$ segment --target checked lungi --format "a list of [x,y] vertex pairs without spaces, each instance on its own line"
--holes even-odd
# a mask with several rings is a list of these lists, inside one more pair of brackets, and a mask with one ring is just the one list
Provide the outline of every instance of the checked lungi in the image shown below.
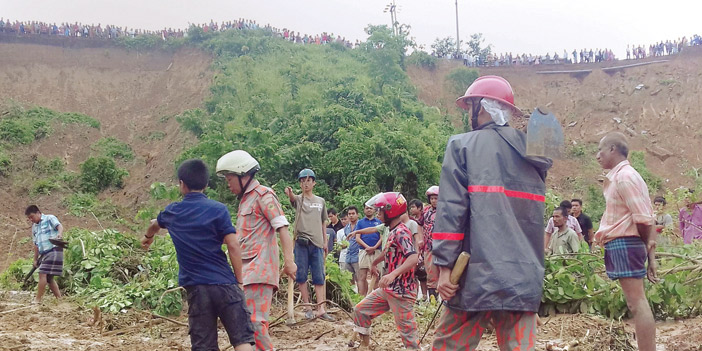
[[45,274],[55,276],[62,276],[63,260],[63,249],[56,247],[44,254],[39,265],[38,270],[38,274]]

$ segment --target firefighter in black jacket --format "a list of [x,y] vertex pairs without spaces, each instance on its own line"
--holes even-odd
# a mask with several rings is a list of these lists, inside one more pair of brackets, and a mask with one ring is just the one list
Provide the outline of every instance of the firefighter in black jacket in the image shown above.
[[[542,296],[544,270],[543,229],[546,172],[552,164],[551,159],[526,156],[526,134],[507,125],[510,118],[522,114],[514,105],[513,90],[506,80],[497,76],[484,76],[477,79],[457,101],[459,106],[471,112],[472,131],[451,137],[446,148],[440,179],[440,192],[433,238],[434,263],[440,270],[438,290],[448,307],[441,317],[433,344],[433,351],[474,350],[480,341],[482,333],[490,324],[494,325],[501,350],[534,350],[537,312]],[[458,285],[450,284],[449,277],[454,263],[463,250],[471,254],[470,261]]]

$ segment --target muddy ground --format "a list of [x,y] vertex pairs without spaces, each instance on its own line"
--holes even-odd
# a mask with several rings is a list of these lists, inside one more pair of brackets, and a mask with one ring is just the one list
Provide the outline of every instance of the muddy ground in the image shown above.
[[[186,327],[159,318],[150,318],[148,312],[131,310],[117,315],[101,314],[96,321],[94,311],[66,298],[60,302],[49,296],[43,305],[30,305],[32,294],[25,292],[0,292],[0,350],[28,351],[26,350],[189,350],[190,345]],[[589,315],[559,315],[543,320],[545,324],[540,327],[537,339],[537,350],[545,350],[549,344],[562,347],[571,344],[570,350],[634,350],[631,345],[635,345],[633,330],[626,322],[612,321]],[[333,323],[317,320],[302,323],[302,313],[297,314],[298,325],[288,326],[284,323],[271,327],[271,333],[278,350],[295,350],[336,351],[351,350],[347,345],[353,323],[345,312],[337,310],[334,314],[338,321]],[[702,317],[688,320],[659,322],[657,330],[658,350],[684,351],[702,349],[702,335],[697,333]],[[403,349],[391,316],[387,314],[374,322],[372,339],[374,350],[393,351]],[[433,306],[417,307],[420,333],[424,331],[433,311]],[[487,331],[478,350],[485,351],[498,350],[494,334]],[[229,346],[224,330],[220,328],[219,346],[224,350]],[[285,313],[282,305],[276,304],[272,316],[279,316]],[[432,330],[422,345],[424,350],[429,350]],[[171,319],[187,324],[187,314]]]

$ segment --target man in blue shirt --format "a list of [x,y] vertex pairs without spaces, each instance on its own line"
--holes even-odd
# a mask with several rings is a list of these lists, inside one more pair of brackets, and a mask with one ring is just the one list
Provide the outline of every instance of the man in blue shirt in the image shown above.
[[61,298],[61,294],[58,286],[53,277],[62,275],[63,259],[63,249],[51,243],[48,239],[61,239],[64,229],[61,224],[55,216],[48,214],[42,214],[37,205],[30,205],[25,209],[25,214],[32,224],[32,237],[34,245],[34,266],[38,268],[39,280],[37,295],[32,303],[40,303],[44,293],[47,284],[56,298]]
[[[195,159],[184,161],[178,169],[180,191],[184,196],[183,201],[171,203],[151,223],[142,241],[143,249],[149,249],[161,227],[168,230],[176,250],[177,260],[179,264],[179,285],[185,288],[188,296],[190,337],[193,350],[218,350],[217,335],[217,318],[219,317],[236,351],[251,351],[254,344],[254,329],[244,302],[244,296],[241,283],[237,278],[242,276],[241,249],[235,235],[236,231],[231,222],[230,214],[226,206],[216,201],[208,199],[204,192],[209,180],[209,172],[204,162],[200,160]],[[222,249],[221,245],[226,243],[233,272]]]
[[356,206],[350,206],[346,209],[349,221],[349,223],[344,228],[344,233],[349,243],[346,255],[346,260],[344,266],[346,270],[352,273],[352,284],[357,285],[359,274],[359,250],[360,246],[354,239],[355,235],[351,239],[349,236],[351,232],[355,231],[358,221],[358,210]]
[[[380,233],[376,231],[375,233],[363,235],[357,233],[355,240],[360,246],[359,255],[359,266],[360,270],[357,278],[359,294],[366,296],[368,292],[374,290],[377,276],[372,277],[370,287],[368,286],[367,277],[373,262],[377,258],[382,255],[381,247]],[[375,227],[383,223],[379,219],[375,217],[376,212],[375,208],[365,205],[364,210],[365,217],[357,222],[356,230],[372,227]]]

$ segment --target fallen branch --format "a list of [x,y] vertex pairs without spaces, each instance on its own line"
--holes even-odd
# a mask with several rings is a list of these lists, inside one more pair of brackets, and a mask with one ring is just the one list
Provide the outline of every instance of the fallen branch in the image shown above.
[[27,309],[33,307],[32,305],[28,305],[30,306],[26,306],[10,310],[0,312],[0,315],[9,313],[21,310]]
[[163,298],[167,293],[176,291],[181,290],[186,290],[181,286],[178,287],[170,289],[167,290],[162,293],[159,299],[158,303],[160,306]]
[[152,322],[148,320],[141,323],[125,328],[104,333],[100,334],[103,336],[112,336],[126,333],[134,330],[142,328],[146,325]]
[[188,324],[163,316],[159,315],[155,313],[151,313],[151,316],[155,318],[160,318],[181,326],[188,326]]

